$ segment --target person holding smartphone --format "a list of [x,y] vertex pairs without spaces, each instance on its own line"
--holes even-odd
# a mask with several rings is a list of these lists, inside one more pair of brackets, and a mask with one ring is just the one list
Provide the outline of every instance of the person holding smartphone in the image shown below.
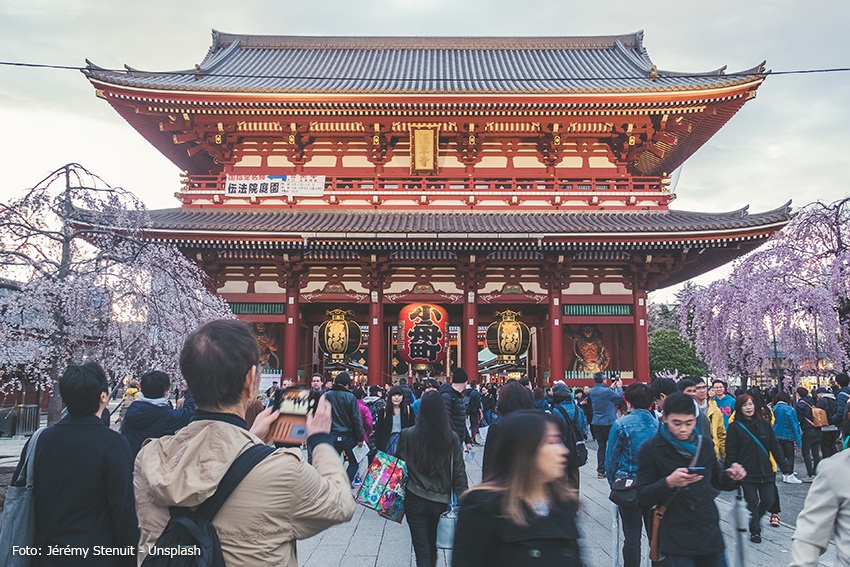
[[696,431],[697,408],[690,396],[680,393],[672,393],[664,399],[664,418],[657,434],[643,444],[638,454],[637,483],[638,503],[645,507],[666,507],[666,512],[660,522],[657,540],[659,553],[667,557],[670,565],[694,565],[698,567],[723,567],[727,565],[724,553],[725,547],[719,523],[719,514],[714,501],[720,490],[734,490],[748,474],[739,463],[732,463],[725,471],[716,459],[711,441]]
[[751,543],[761,543],[761,518],[775,501],[775,473],[774,462],[782,462],[784,455],[770,423],[761,416],[751,395],[743,394],[736,398],[735,411],[735,420],[729,424],[726,441],[726,463],[740,462],[748,474],[742,485],[745,499],[751,514],[749,529]]

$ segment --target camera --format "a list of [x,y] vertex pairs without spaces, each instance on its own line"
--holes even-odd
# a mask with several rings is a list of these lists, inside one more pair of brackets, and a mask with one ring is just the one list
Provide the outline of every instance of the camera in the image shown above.
[[277,388],[273,394],[271,407],[275,410],[279,410],[280,414],[276,421],[269,427],[269,439],[276,443],[285,445],[300,446],[307,438],[307,413],[315,414],[321,394],[302,387],[290,387],[288,388]]

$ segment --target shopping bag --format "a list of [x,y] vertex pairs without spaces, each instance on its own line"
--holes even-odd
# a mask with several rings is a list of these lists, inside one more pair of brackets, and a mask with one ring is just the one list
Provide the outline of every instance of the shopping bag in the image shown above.
[[30,439],[18,479],[14,485],[8,486],[2,518],[2,531],[0,531],[0,565],[8,567],[28,567],[30,563],[30,556],[22,553],[13,553],[13,548],[17,547],[34,546],[35,528],[35,518],[33,488],[35,450],[38,437],[44,429],[43,428],[36,431]]
[[404,461],[379,451],[372,462],[364,478],[355,500],[359,504],[378,511],[379,515],[401,524],[404,514],[404,508],[405,486],[407,478],[407,467]]

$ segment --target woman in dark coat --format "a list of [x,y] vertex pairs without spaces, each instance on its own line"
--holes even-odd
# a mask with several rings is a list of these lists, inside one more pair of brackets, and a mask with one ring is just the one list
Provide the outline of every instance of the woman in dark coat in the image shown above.
[[395,455],[399,437],[402,430],[415,425],[415,417],[411,407],[405,400],[403,390],[398,386],[394,386],[389,392],[388,396],[389,400],[384,411],[379,414],[377,423],[374,429],[374,442],[377,449],[391,455]]
[[781,460],[783,454],[771,424],[762,417],[752,396],[747,393],[737,397],[735,407],[735,420],[729,424],[726,441],[726,463],[739,462],[748,473],[742,484],[744,496],[751,514],[749,529],[751,542],[761,543],[761,518],[775,501],[775,471],[770,455],[777,463]]
[[559,424],[553,416],[539,411],[519,411],[499,420],[500,437],[492,448],[492,474],[490,479],[464,495],[459,509],[452,560],[452,567],[512,567],[525,565],[569,567],[580,565],[577,528],[575,522],[577,495],[567,482],[566,472],[568,451],[562,442]]
[[437,560],[436,538],[438,521],[454,495],[458,496],[467,490],[468,482],[460,440],[451,428],[442,398],[438,392],[426,392],[421,400],[418,423],[413,427],[403,430],[398,445],[398,457],[406,462],[409,474],[406,486],[405,513],[415,554],[417,567],[434,567]]

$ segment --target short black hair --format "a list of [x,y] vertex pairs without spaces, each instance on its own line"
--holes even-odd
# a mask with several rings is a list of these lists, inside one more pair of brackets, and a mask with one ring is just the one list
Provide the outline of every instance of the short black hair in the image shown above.
[[71,417],[85,417],[95,415],[100,407],[100,401],[101,393],[108,392],[109,388],[107,376],[102,368],[98,363],[92,361],[79,365],[70,365],[59,379],[59,393]]
[[722,379],[718,378],[716,378],[711,382],[712,386],[718,383],[722,384],[724,387],[725,388],[727,387],[727,383]]
[[207,323],[192,333],[185,341],[180,356],[180,369],[199,407],[206,408],[219,408],[233,405],[239,402],[247,374],[251,368],[259,363],[259,349],[255,333],[250,325],[238,320],[220,319]]
[[657,378],[651,382],[650,387],[655,400],[659,399],[664,395],[668,396],[677,392],[676,382],[669,378]]
[[602,383],[604,380],[604,373],[600,372],[595,372],[593,375],[594,382],[597,383]]
[[683,393],[675,392],[667,396],[664,403],[664,414],[667,415],[675,414],[688,415],[696,415],[697,409],[694,400],[689,396]]
[[685,389],[695,386],[696,382],[690,379],[685,378],[681,380],[677,383],[677,392],[684,392]]
[[848,377],[848,374],[842,372],[835,375],[835,379],[839,386],[843,387],[847,387],[850,383],[850,377]]
[[809,390],[803,386],[799,386],[796,390],[797,394],[800,398],[804,398],[808,396],[809,394]]
[[624,396],[628,403],[635,409],[648,409],[652,406],[654,399],[651,389],[647,384],[641,383],[634,383],[627,386],[624,390]]
[[152,399],[161,398],[170,389],[171,381],[169,375],[161,371],[153,370],[143,374],[140,380],[142,394],[146,398]]

